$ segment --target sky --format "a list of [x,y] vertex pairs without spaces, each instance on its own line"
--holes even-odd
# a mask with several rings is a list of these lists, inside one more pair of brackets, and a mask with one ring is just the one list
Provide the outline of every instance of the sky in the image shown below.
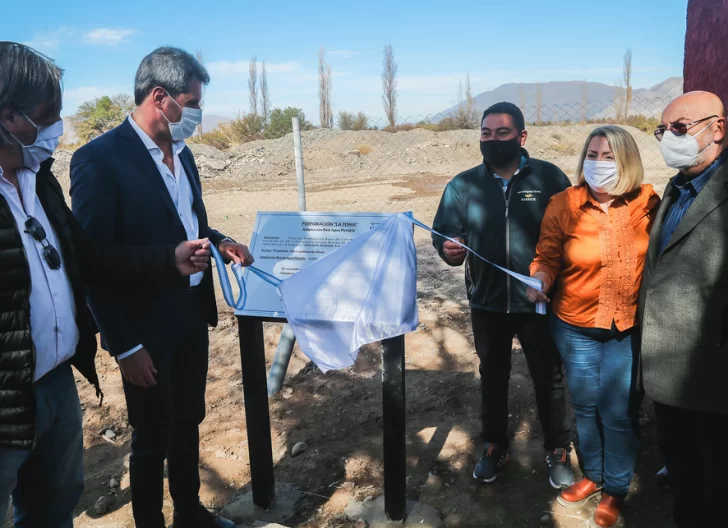
[[621,78],[623,55],[629,46],[633,52],[633,87],[648,88],[682,72],[687,0],[616,0],[590,2],[583,0],[535,0],[421,1],[262,0],[179,0],[167,3],[144,1],[36,0],[32,2],[5,0],[13,6],[0,20],[0,39],[25,43],[52,57],[64,70],[64,115],[73,114],[80,103],[104,95],[132,93],[135,71],[144,56],[161,45],[175,45],[193,53],[201,51],[212,79],[205,92],[205,113],[232,117],[248,111],[247,71],[252,56],[267,63],[269,88],[272,107],[301,107],[310,121],[318,123],[318,50],[323,47],[332,70],[332,111],[364,112],[375,120],[384,119],[380,92],[383,46],[392,44],[398,69],[399,114],[405,121],[436,113],[456,104],[458,85],[469,73],[474,96],[508,82],[538,82],[582,80],[614,84]]

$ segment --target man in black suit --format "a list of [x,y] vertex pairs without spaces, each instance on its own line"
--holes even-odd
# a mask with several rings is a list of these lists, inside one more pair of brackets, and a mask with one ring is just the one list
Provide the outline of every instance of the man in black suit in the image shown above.
[[[161,528],[165,526],[162,510],[164,462],[167,458],[170,493],[174,502],[174,528],[234,527],[231,522],[211,514],[199,503],[199,426],[205,415],[205,391],[208,362],[208,326],[218,324],[211,268],[165,287],[152,288],[141,285],[118,292],[95,288],[89,291],[89,305],[101,332],[103,346],[118,360],[124,380],[129,419],[133,429],[130,475],[134,518],[138,528]],[[248,248],[210,228],[202,198],[199,175],[190,149],[185,144],[201,120],[202,86],[210,81],[207,71],[192,55],[180,49],[167,47],[157,49],[142,60],[135,78],[135,110],[124,123],[78,150],[71,161],[71,192],[74,212],[92,238],[107,243],[158,246],[207,237],[226,259],[247,265],[253,262]]]
[[663,112],[661,125],[654,131],[667,165],[679,171],[667,186],[651,235],[641,290],[640,311],[642,326],[640,365],[640,382],[647,396],[654,400],[662,450],[665,455],[669,479],[675,495],[674,520],[668,525],[682,528],[727,526],[728,479],[728,386],[724,380],[728,371],[728,139],[725,107],[718,97],[708,92],[690,92],[676,99]]

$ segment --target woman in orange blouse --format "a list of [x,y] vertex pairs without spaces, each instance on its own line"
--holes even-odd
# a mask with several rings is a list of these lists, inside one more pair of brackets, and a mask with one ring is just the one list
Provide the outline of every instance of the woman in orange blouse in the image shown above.
[[659,201],[650,184],[643,184],[643,168],[638,148],[632,136],[624,129],[614,126],[604,126],[594,130],[587,139],[577,169],[578,184],[552,198],[544,217],[535,258],[530,269],[531,275],[543,281],[543,292],[529,289],[528,295],[532,302],[551,302],[553,337],[563,359],[576,418],[585,478],[562,492],[557,501],[564,506],[579,506],[600,492],[602,497],[591,522],[594,527],[610,527],[618,522],[624,498],[628,492],[638,448],[638,439],[629,410],[633,387],[634,354],[632,344],[637,302],[650,231]]

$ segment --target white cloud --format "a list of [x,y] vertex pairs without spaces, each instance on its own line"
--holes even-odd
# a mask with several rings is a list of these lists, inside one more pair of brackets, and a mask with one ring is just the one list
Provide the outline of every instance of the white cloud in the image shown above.
[[325,53],[329,56],[338,58],[347,59],[352,58],[359,55],[360,53],[355,51],[345,50],[333,50]]
[[[207,68],[212,76],[225,77],[248,76],[250,61],[215,61],[208,64]],[[288,74],[298,72],[302,70],[301,65],[295,62],[286,62],[284,63],[266,63],[266,69],[269,74]],[[258,73],[262,68],[262,63],[258,63]]]
[[85,40],[91,44],[111,46],[115,46],[126,40],[130,36],[137,32],[131,29],[119,29],[99,28],[91,31],[85,34]]
[[22,43],[39,51],[49,51],[57,49],[60,44],[74,34],[72,29],[65,27],[61,27],[56,30],[47,32],[37,33],[34,34],[32,40]]

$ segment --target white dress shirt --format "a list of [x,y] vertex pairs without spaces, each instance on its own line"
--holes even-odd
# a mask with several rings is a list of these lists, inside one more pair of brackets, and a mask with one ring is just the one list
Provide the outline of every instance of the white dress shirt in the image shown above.
[[17,170],[17,178],[21,193],[19,194],[15,186],[3,177],[3,172],[0,167],[0,193],[8,203],[18,228],[29,267],[31,283],[30,302],[30,326],[32,343],[35,349],[35,367],[34,380],[38,380],[74,355],[79,341],[79,331],[76,321],[76,307],[72,287],[62,261],[60,269],[54,270],[49,267],[43,255],[43,245],[37,241],[26,231],[25,224],[29,217],[34,217],[44,228],[48,243],[61,253],[56,235],[36,194],[36,173],[26,168]]
[[[164,154],[157,144],[137,125],[131,115],[128,118],[130,124],[145,145],[155,163],[171,197],[185,230],[188,240],[195,240],[199,238],[199,220],[193,208],[194,198],[188,177],[179,158],[179,154],[186,146],[185,141],[174,141],[172,145],[174,173],[163,163]],[[190,288],[199,285],[205,273],[199,272],[190,276]],[[131,350],[117,356],[117,361],[126,358],[142,348],[141,344]]]

